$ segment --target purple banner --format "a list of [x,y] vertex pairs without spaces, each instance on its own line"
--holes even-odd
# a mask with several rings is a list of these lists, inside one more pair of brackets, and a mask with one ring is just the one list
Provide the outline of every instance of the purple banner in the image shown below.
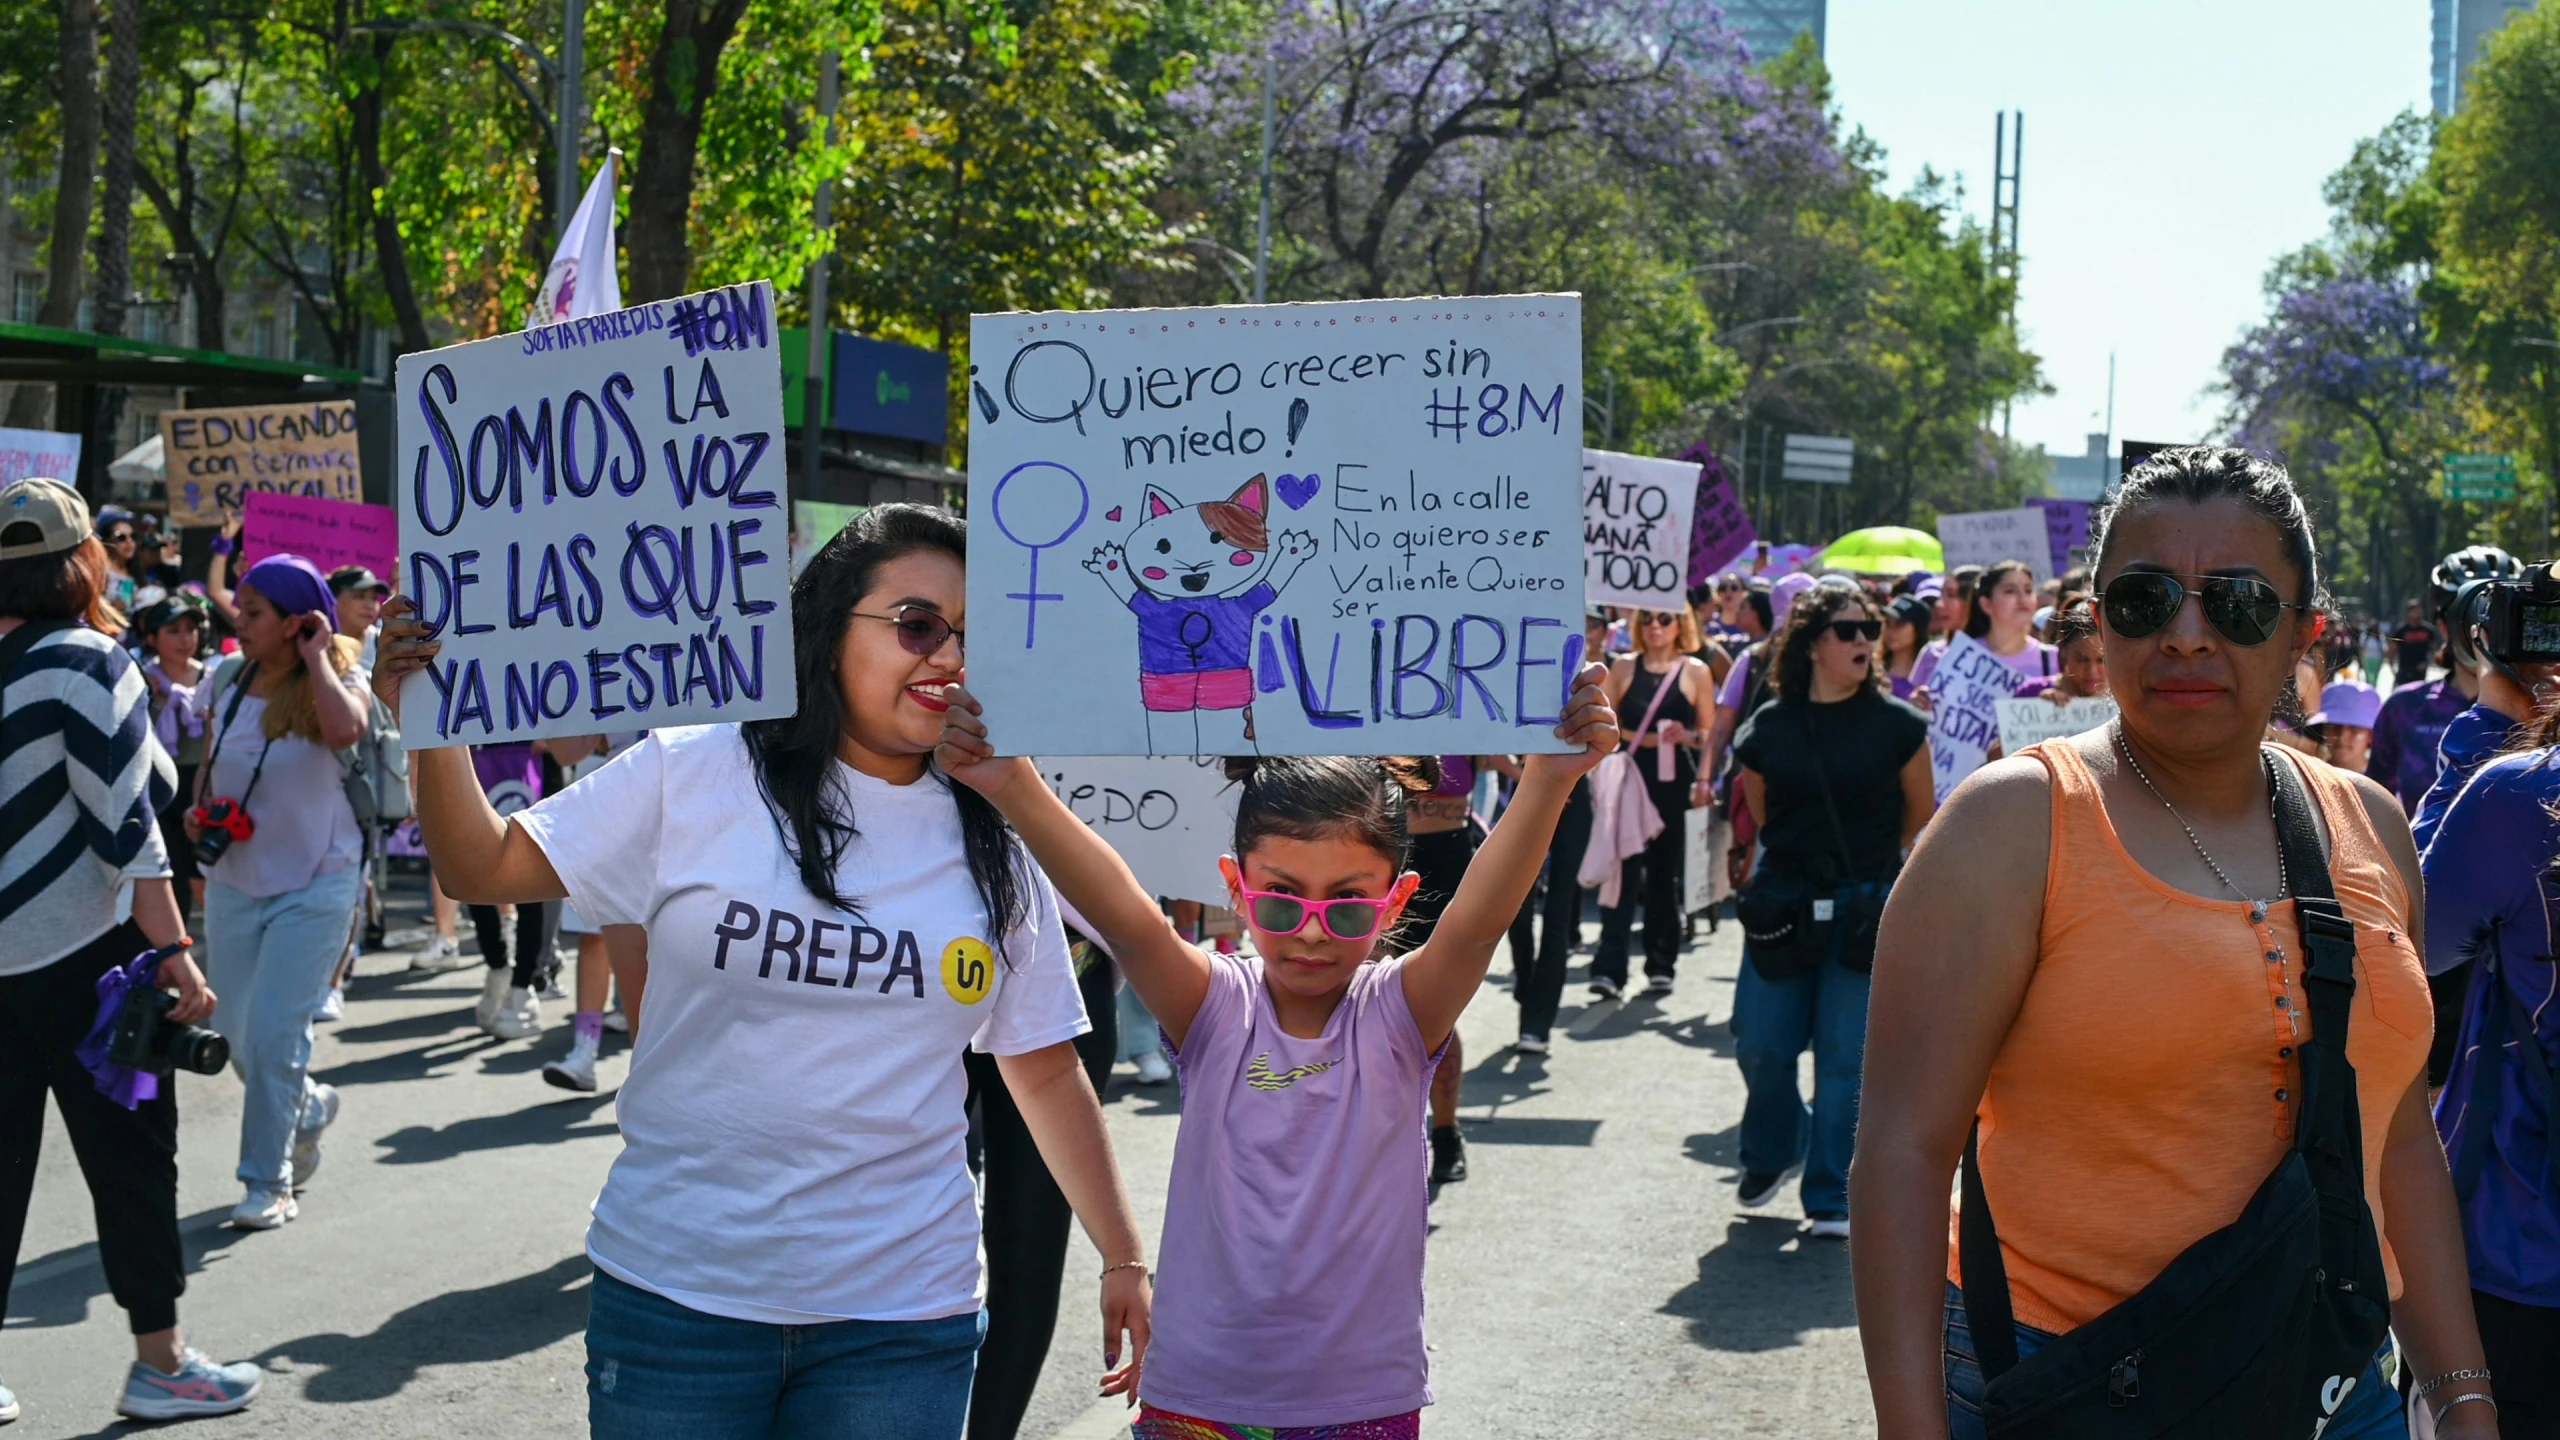
[[2031,496],[2026,503],[2044,510],[2053,574],[2061,577],[2073,567],[2071,551],[2089,544],[2092,507],[2091,502]]
[[1686,579],[1691,591],[1711,583],[1714,576],[1744,556],[1758,540],[1756,529],[1741,505],[1735,485],[1711,449],[1702,443],[1681,454],[1680,460],[1696,462],[1700,468]]

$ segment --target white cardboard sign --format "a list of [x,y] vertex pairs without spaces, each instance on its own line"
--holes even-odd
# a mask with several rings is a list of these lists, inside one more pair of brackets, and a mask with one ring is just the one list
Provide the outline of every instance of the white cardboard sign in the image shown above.
[[1942,514],[1936,524],[1948,569],[1970,564],[1986,566],[2007,560],[2026,561],[2039,583],[2052,577],[2050,540],[2044,511],[2033,506],[2008,510]]
[[54,478],[76,486],[82,442],[81,435],[43,430],[0,428],[0,486],[33,476]]
[[1700,469],[1696,464],[1587,449],[1582,452],[1582,509],[1586,603],[1593,604],[1657,610],[1685,608],[1691,532]]
[[2073,700],[2058,705],[2045,695],[2000,701],[1998,708],[2000,738],[2004,755],[2016,755],[2032,745],[2051,739],[2070,737],[2104,726],[2114,720],[2119,710],[2113,699],[2104,696]]
[[1933,704],[1929,734],[1938,803],[1943,804],[1954,788],[1983,764],[1998,732],[2000,704],[2013,698],[2017,675],[1996,653],[1971,636],[1957,634],[1930,677],[1928,687]]
[[1151,895],[1225,906],[1231,901],[1217,859],[1232,848],[1238,787],[1226,780],[1219,759],[1186,757],[1044,757],[1035,761],[1043,778],[1069,809],[1112,846]]
[[760,281],[402,357],[396,370],[402,586],[444,645],[433,665],[405,681],[401,694],[403,741],[413,749],[772,717],[795,711],[779,358],[770,284]]
[[980,314],[972,323],[968,675],[1004,754],[1130,755],[1505,753],[1562,750],[1552,732],[1582,654],[1580,298],[1536,295],[1163,310]]
[[1684,812],[1685,854],[1683,912],[1690,915],[1704,910],[1719,901],[1717,878],[1725,862],[1724,847],[1716,845],[1712,825],[1714,812],[1708,807],[1697,807]]

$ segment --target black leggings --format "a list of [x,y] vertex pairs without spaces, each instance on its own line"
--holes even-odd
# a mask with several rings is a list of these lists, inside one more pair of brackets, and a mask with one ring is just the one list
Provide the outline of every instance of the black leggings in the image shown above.
[[[1558,1011],[1572,949],[1578,941],[1585,894],[1577,876],[1580,863],[1589,842],[1593,819],[1588,780],[1577,781],[1558,823],[1549,853],[1540,904],[1542,929],[1532,963],[1520,970],[1515,992],[1520,1012],[1520,1034],[1548,1037]],[[1522,919],[1513,929],[1515,948],[1527,914],[1525,905]]]
[[[560,907],[558,901],[516,905],[516,941],[513,955],[511,985],[530,990],[538,987],[552,952],[552,927],[556,924]],[[475,904],[468,907],[484,960],[488,969],[509,968],[510,954],[505,925],[499,906]]]
[[1602,931],[1591,966],[1595,978],[1604,976],[1623,985],[1628,977],[1629,941],[1640,894],[1644,912],[1643,941],[1647,976],[1673,976],[1686,938],[1686,917],[1681,907],[1684,892],[1686,847],[1685,815],[1690,787],[1686,781],[1662,782],[1647,776],[1647,790],[1664,822],[1664,828],[1639,854],[1623,862],[1619,906],[1603,911]]
[[34,1185],[48,1090],[59,1107],[93,1205],[101,1261],[112,1294],[138,1335],[167,1330],[177,1323],[176,1302],[185,1289],[183,1254],[177,1216],[177,1117],[173,1076],[160,1079],[159,1096],[130,1111],[101,1094],[74,1052],[96,1019],[98,976],[153,947],[129,920],[71,955],[34,971],[0,978],[0,1308],[5,1308]]
[[1453,899],[1477,847],[1478,837],[1471,823],[1455,830],[1412,836],[1408,865],[1420,882],[1405,909],[1395,938],[1398,951],[1411,952],[1430,938],[1439,919]]
[[2549,1440],[2560,1435],[2560,1383],[2550,1363],[2560,1352],[2560,1308],[2527,1305],[2475,1290],[2472,1298],[2498,1408],[2501,1434],[2519,1440]]
[[[983,1173],[983,1228],[987,1265],[987,1330],[978,1358],[968,1418],[967,1440],[1013,1440],[1037,1388],[1056,1325],[1073,1211],[1041,1158],[1022,1116],[1004,1084],[995,1056],[965,1051],[974,1156]],[[1102,1093],[1119,1048],[1112,965],[1097,955],[1078,982],[1093,1029],[1073,1043],[1097,1095]]]

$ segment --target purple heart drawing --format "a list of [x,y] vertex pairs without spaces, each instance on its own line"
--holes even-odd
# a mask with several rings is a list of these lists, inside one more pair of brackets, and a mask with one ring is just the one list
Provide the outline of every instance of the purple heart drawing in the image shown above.
[[1106,519],[1113,522],[1119,522],[1122,517],[1122,507],[1116,506],[1106,512]]
[[1316,497],[1321,485],[1321,476],[1311,473],[1303,475],[1282,474],[1276,480],[1276,491],[1280,499],[1293,511],[1302,509]]

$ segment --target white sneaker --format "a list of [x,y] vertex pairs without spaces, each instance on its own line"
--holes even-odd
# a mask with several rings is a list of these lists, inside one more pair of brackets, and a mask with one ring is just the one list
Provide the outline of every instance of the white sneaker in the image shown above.
[[586,1093],[593,1093],[598,1087],[595,1071],[597,1056],[597,1042],[582,1035],[574,1038],[571,1050],[565,1058],[545,1065],[542,1071],[543,1079],[556,1087]]
[[457,942],[441,935],[431,935],[427,942],[413,956],[407,968],[414,972],[441,972],[461,968],[471,962],[469,958],[461,954]]
[[297,1128],[291,1153],[292,1181],[295,1190],[303,1188],[321,1165],[321,1133],[339,1117],[340,1095],[334,1086],[314,1082],[311,1104],[318,1111],[315,1124],[310,1108],[305,1111],[305,1123]]
[[511,971],[504,967],[486,969],[483,992],[475,1004],[474,1019],[475,1026],[485,1032],[494,1033],[494,1023],[500,1008],[505,1004],[510,987]]
[[4,1384],[0,1384],[0,1424],[12,1423],[20,1417],[20,1405],[14,1393]]
[[1139,1055],[1135,1060],[1138,1082],[1143,1085],[1159,1085],[1172,1078],[1174,1072],[1161,1051],[1151,1051]]
[[319,1022],[334,1022],[344,1019],[344,995],[342,990],[332,987],[326,994],[322,1003],[315,1015],[315,1020]]
[[618,1005],[604,1013],[602,1023],[604,1029],[614,1033],[627,1035],[630,1031],[630,1022],[625,1012]]
[[1644,993],[1651,995],[1669,994],[1673,991],[1675,982],[1672,977],[1665,975],[1649,975],[1645,981]]
[[298,1205],[289,1191],[251,1189],[231,1213],[227,1223],[234,1229],[248,1231],[268,1231],[278,1229],[298,1216]]
[[1550,1042],[1545,1036],[1523,1034],[1516,1039],[1513,1046],[1514,1050],[1524,1054],[1545,1055],[1550,1054]]
[[499,1040],[509,1041],[529,1038],[539,1034],[542,1028],[539,999],[529,988],[511,987],[505,990],[502,1002],[485,1029]]
[[1816,1219],[1811,1222],[1810,1233],[1813,1238],[1846,1241],[1850,1238],[1850,1221],[1845,1218]]

